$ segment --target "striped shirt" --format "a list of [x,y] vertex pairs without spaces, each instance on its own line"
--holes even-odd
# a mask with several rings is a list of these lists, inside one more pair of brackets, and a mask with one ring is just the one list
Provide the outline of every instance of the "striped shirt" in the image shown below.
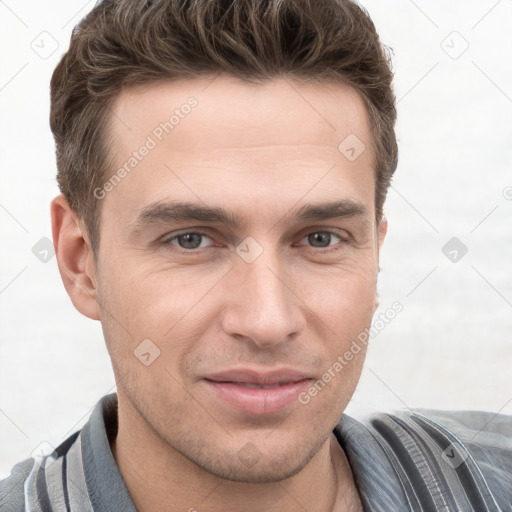
[[[512,416],[473,411],[408,410],[390,414],[380,413],[360,421],[344,414],[333,431],[348,458],[365,511],[379,512],[434,511],[459,512],[512,511]],[[14,466],[10,476],[0,482],[0,512],[137,512],[109,446],[117,433],[117,395],[113,393],[104,397],[98,402],[85,426],[65,440],[52,454],[36,459],[27,459]]]

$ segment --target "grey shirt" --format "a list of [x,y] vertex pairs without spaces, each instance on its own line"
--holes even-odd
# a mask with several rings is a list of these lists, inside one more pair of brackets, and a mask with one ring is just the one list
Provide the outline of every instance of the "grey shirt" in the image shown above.
[[[350,463],[365,511],[399,512],[406,511],[499,511],[512,512],[512,416],[473,411],[408,410],[391,414],[379,413],[361,422],[344,414],[333,431],[344,450]],[[0,512],[91,512],[137,512],[109,446],[117,433],[117,397],[116,393],[104,396],[97,404],[85,426],[62,443],[53,453],[40,460],[27,459],[15,465],[8,479],[0,481]]]

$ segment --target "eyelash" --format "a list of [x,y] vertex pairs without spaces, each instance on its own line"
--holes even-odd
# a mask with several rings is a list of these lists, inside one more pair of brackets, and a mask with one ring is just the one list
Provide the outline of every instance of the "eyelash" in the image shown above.
[[[342,236],[341,232],[330,230],[316,230],[306,233],[301,239],[301,240],[307,237],[308,235],[316,233],[329,234],[333,235],[340,239],[339,245],[350,242],[351,236],[345,232],[345,236]],[[192,231],[185,231],[171,237],[162,241],[162,245],[174,245],[170,243],[183,235],[192,234],[196,234],[211,239],[213,238],[207,233],[197,230]],[[341,249],[341,247],[318,248],[311,247],[315,251],[323,254],[337,251]],[[202,249],[184,249],[177,246],[178,252],[180,254],[184,254],[188,255],[200,253]]]

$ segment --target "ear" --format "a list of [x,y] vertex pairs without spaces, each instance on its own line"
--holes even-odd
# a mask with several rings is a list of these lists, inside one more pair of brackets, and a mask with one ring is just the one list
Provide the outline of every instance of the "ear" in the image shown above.
[[380,250],[385,238],[388,228],[388,223],[387,218],[383,215],[378,227],[379,248],[379,253],[380,255]]
[[95,320],[100,320],[99,309],[97,301],[96,267],[86,228],[71,208],[63,195],[59,195],[51,201],[51,217],[53,241],[60,274],[67,292],[75,308],[84,315]]
[[[380,251],[386,235],[388,228],[388,222],[384,214],[377,228],[378,238],[377,260],[379,264],[380,258]],[[374,308],[373,312],[374,314],[379,305],[379,301],[378,292],[376,291],[374,302]],[[379,273],[380,271],[380,265],[379,267]]]

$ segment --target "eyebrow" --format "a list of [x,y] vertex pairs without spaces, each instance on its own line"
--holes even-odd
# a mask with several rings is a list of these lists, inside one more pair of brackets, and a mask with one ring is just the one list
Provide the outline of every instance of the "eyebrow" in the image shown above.
[[[129,231],[135,234],[152,225],[165,224],[193,221],[221,224],[234,228],[244,228],[247,224],[246,219],[237,213],[225,209],[221,207],[211,207],[187,202],[175,201],[168,202],[157,202],[151,203],[143,208],[129,225]],[[361,217],[365,222],[369,222],[369,212],[365,205],[352,199],[344,199],[338,201],[323,203],[307,204],[298,209],[295,213],[288,214],[284,217],[300,222],[311,220],[322,220],[340,218]]]

